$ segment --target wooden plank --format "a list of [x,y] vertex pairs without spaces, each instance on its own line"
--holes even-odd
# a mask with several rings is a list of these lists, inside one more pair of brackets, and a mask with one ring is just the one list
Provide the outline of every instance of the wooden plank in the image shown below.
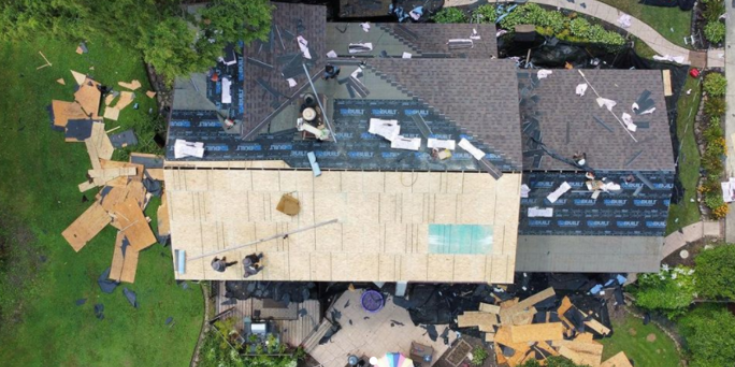
[[53,122],[56,127],[65,127],[69,120],[88,119],[89,117],[82,109],[81,105],[76,102],[71,102],[55,100],[52,100],[52,111],[54,120]]
[[559,353],[545,341],[540,341],[536,343],[535,348],[537,348],[547,353],[552,356],[559,356]]
[[622,351],[602,363],[599,367],[633,367],[625,353],[626,352],[622,352]]
[[80,250],[106,226],[111,220],[111,218],[98,202],[95,202],[67,228],[62,233],[62,235],[77,253]]
[[586,342],[571,340],[567,340],[559,339],[557,340],[552,340],[552,346],[556,347],[560,347],[564,346],[569,348],[573,350],[578,353],[597,354],[601,354],[603,350],[603,345],[599,343],[594,341],[590,342]]
[[576,335],[574,339],[575,341],[586,342],[593,342],[594,340],[594,335],[591,333],[587,332],[583,332]]
[[479,311],[493,314],[497,314],[496,315],[500,313],[500,307],[501,306],[484,303],[480,303]]
[[96,187],[98,187],[98,185],[93,182],[87,181],[84,182],[79,184],[78,187],[80,191],[81,192],[85,192]]
[[553,323],[536,324],[517,326],[510,326],[510,332],[512,337],[512,341],[516,343],[536,341],[557,340],[563,339],[563,334],[564,328],[561,322],[557,322]]
[[134,98],[134,94],[132,92],[126,91],[121,91],[119,99],[117,103],[116,103],[114,107],[120,111],[121,111],[125,108],[130,104],[131,104]]
[[664,87],[664,96],[668,97],[673,95],[672,85],[671,78],[671,74],[670,70],[666,69],[667,70],[662,70],[663,83]]
[[594,352],[590,352],[583,350],[572,348],[572,346],[562,345],[559,349],[560,355],[567,358],[580,365],[588,365],[591,367],[599,367],[601,363],[602,355],[602,347],[603,346],[599,345],[599,351],[595,350]]
[[567,311],[573,307],[573,305],[570,300],[568,296],[565,296],[562,300],[562,302],[560,306],[557,311],[560,317],[564,315]]
[[160,237],[169,236],[171,232],[170,229],[170,223],[167,194],[165,193],[165,191],[161,197],[161,203],[157,211],[157,224],[158,222],[157,230]]
[[[103,117],[106,119],[112,120],[114,121],[118,121],[119,117],[120,111],[117,107],[109,107],[109,106],[105,108],[105,109]],[[107,100],[106,98],[106,102],[107,104]],[[109,97],[112,95],[108,96]]]
[[142,86],[142,83],[141,85],[140,81],[134,79],[129,83],[120,81],[119,83],[118,81],[118,85],[124,88],[132,90],[136,90]]
[[487,313],[475,312],[464,312],[464,314],[458,316],[458,327],[473,327],[475,326],[480,327],[480,331],[494,331],[493,325],[498,325],[498,319],[497,315]]
[[128,188],[120,187],[112,187],[105,195],[105,197],[100,199],[100,204],[106,211],[111,212],[114,210],[114,207],[117,203],[124,202],[129,192]]
[[112,214],[121,228],[121,230],[128,239],[130,243],[130,247],[138,251],[140,251],[154,244],[156,239],[142,211],[140,204],[129,194],[125,201],[114,205],[114,210]]
[[145,169],[145,172],[147,172],[151,179],[158,181],[163,181],[164,179],[163,169],[161,168],[156,169],[152,169],[148,168],[150,169]]
[[514,314],[510,317],[510,325],[520,326],[521,325],[527,325],[532,323],[534,315],[537,311],[534,306],[529,309],[526,309],[522,311],[518,312]]
[[84,111],[94,119],[100,119],[98,113],[101,100],[101,93],[97,88],[98,83],[90,79],[87,79],[74,94],[75,99],[81,106]]
[[133,176],[137,174],[135,167],[125,167],[123,168],[113,168],[93,170],[88,170],[88,176],[92,178],[100,178],[105,182],[111,180],[120,176]]
[[97,151],[97,147],[90,139],[86,139],[88,140],[85,140],[85,144],[92,167],[95,170],[102,169],[99,157]]
[[92,132],[90,138],[89,138],[92,142],[97,148],[97,152],[98,158],[105,159],[111,159],[114,149],[110,140],[108,136],[105,131],[105,127],[104,123],[100,122],[94,122],[92,125]]
[[488,342],[494,342],[495,333],[490,332],[486,332],[485,335],[485,341]]
[[[611,330],[601,323],[595,319],[593,317],[593,319],[585,321],[584,322],[585,326],[586,326],[590,328],[597,333],[602,336],[606,336],[611,333]],[[589,316],[584,312],[580,310],[579,309],[580,314],[585,318]]]
[[138,251],[137,251],[130,246],[127,246],[123,254],[122,247],[125,236],[120,232],[118,232],[116,240],[109,279],[121,282],[134,283],[136,274],[139,255]]

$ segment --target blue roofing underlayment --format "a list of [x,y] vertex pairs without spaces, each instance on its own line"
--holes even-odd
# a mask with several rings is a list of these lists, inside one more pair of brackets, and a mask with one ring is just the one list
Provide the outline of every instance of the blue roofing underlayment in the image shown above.
[[[519,226],[520,235],[630,236],[664,236],[674,179],[674,172],[644,172],[622,171],[612,172],[598,171],[596,178],[619,184],[622,189],[618,192],[604,192],[595,200],[591,198],[592,192],[585,187],[586,178],[584,174],[569,172],[529,172],[523,174],[523,183],[530,188],[529,197],[521,199],[521,212]],[[546,197],[563,183],[567,182],[572,188],[552,204]],[[530,207],[553,208],[553,217],[528,217],[528,211]]]

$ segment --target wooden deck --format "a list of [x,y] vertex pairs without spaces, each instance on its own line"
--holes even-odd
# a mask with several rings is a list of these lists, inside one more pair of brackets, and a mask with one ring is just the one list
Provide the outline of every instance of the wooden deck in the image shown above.
[[[235,317],[241,320],[245,317],[249,317],[253,319],[273,320],[278,333],[281,337],[282,341],[292,346],[296,347],[302,344],[318,327],[321,319],[319,302],[314,300],[298,303],[293,302],[287,305],[276,305],[269,301],[256,299],[238,300],[236,304],[232,305],[220,305],[224,302],[228,300],[225,296],[224,282],[219,282],[219,290],[216,302],[216,313],[218,314],[231,308]],[[299,316],[299,310],[305,310],[305,316]],[[259,313],[259,317],[255,316]]]

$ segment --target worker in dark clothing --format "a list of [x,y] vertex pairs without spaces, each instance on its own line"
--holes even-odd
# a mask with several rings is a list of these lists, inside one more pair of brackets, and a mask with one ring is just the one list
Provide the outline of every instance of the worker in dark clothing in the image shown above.
[[340,72],[340,68],[332,65],[328,63],[325,67],[324,76],[325,80],[330,80],[328,79],[335,78]]
[[262,253],[258,254],[254,254],[248,255],[243,259],[244,273],[244,278],[247,278],[253,275],[255,275],[262,270],[263,267],[260,265],[260,261],[263,257]]
[[212,260],[211,265],[214,270],[218,272],[223,272],[225,271],[227,267],[237,264],[237,261],[230,262],[226,262],[226,256],[221,259],[220,259],[216,257]]

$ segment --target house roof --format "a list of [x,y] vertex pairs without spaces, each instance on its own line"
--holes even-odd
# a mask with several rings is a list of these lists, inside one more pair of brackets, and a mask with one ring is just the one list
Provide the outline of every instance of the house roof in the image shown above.
[[[171,222],[172,249],[186,251],[186,271],[176,273],[176,279],[242,280],[242,266],[234,266],[219,274],[209,265],[214,255],[195,260],[200,255],[274,236],[275,239],[219,254],[231,261],[239,261],[249,254],[264,252],[264,271],[249,279],[291,281],[416,281],[509,283],[513,281],[519,201],[520,174],[506,174],[496,180],[484,173],[448,172],[324,172],[318,177],[306,170],[218,169],[168,169],[164,172]],[[453,244],[433,240],[431,226],[436,224],[481,226],[490,230],[490,246],[473,248],[463,243]],[[293,194],[300,202],[300,212],[294,216],[288,216],[276,210],[282,194]],[[334,219],[339,221],[312,229],[307,228]],[[307,229],[284,237],[280,235],[298,229]]]
[[[496,29],[494,24],[449,24],[427,23],[370,23],[369,31],[365,32],[360,23],[349,23],[333,22],[326,25],[326,49],[333,51],[341,57],[403,57],[403,53],[410,53],[412,58],[474,58],[487,59],[497,56]],[[350,54],[348,47],[350,43],[372,43],[373,51]],[[471,47],[450,47],[448,43],[450,39],[468,39],[474,35],[473,31],[477,32]]]
[[[216,124],[203,123],[217,118],[212,112],[174,110],[169,127],[169,143],[179,139],[203,141],[206,152],[202,160],[283,160],[293,167],[309,168],[306,152],[314,150],[322,168],[331,169],[449,171],[470,171],[480,169],[480,164],[459,147],[447,161],[433,158],[426,139],[413,116],[419,114],[430,129],[431,137],[458,140],[465,138],[487,154],[485,160],[502,172],[521,171],[520,135],[514,63],[502,60],[438,59],[375,59],[364,60],[363,64],[355,60],[334,59],[330,61],[342,69],[337,81],[317,78],[313,81],[333,126],[337,142],[323,142],[301,139],[295,128],[295,122],[300,113],[301,95],[312,90],[307,88],[285,101],[263,123],[257,133],[245,141],[225,132]],[[391,148],[388,141],[366,132],[372,117],[400,120],[402,136],[423,137],[419,152]],[[362,68],[362,76],[358,79],[363,93],[356,93],[349,77],[358,68]],[[173,144],[169,144],[168,159],[173,161]]]
[[637,273],[658,272],[660,267],[663,237],[591,236],[535,236],[519,235],[516,259],[516,271],[523,272],[573,272],[606,273],[629,272]]
[[[273,2],[272,27],[266,42],[257,41],[245,46],[243,54],[245,61],[245,72],[244,81],[245,99],[243,129],[243,137],[258,127],[263,121],[294,95],[308,86],[307,79],[302,65],[306,65],[311,76],[320,76],[324,67],[326,34],[325,30],[326,6],[299,4],[289,4]],[[304,58],[296,38],[301,35],[307,42],[311,59]],[[297,87],[291,88],[288,81],[289,77],[297,83]]]
[[[674,171],[675,166],[666,106],[664,99],[662,76],[660,70],[584,70],[589,86],[583,96],[576,95],[575,90],[579,84],[587,83],[578,70],[554,70],[547,78],[539,79],[536,71],[518,71],[519,92],[521,96],[521,115],[523,136],[524,170],[578,170],[563,159],[570,161],[575,153],[586,153],[588,166],[594,170]],[[629,114],[639,129],[630,135],[610,112],[597,104],[595,91],[602,97],[618,103],[611,111],[621,120],[623,112]],[[652,114],[637,115],[631,107],[645,92],[649,93],[655,110]],[[544,148],[553,154],[543,153]]]

